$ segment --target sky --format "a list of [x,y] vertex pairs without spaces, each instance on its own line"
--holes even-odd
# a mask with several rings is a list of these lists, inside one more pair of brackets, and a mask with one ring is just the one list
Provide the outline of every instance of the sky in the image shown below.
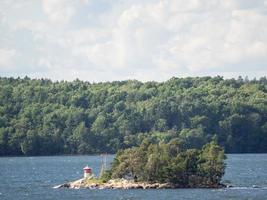
[[93,82],[134,79],[142,81],[164,81],[174,77],[201,76],[214,76],[219,75],[228,78],[235,78],[239,76],[247,76],[251,79],[267,76],[267,0],[74,0],[0,0],[0,77],[15,77],[48,78],[54,80],[70,80],[78,79]]

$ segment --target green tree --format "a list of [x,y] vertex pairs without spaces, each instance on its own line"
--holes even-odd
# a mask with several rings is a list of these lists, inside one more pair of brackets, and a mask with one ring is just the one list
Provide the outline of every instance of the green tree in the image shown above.
[[226,157],[222,148],[213,142],[211,142],[203,147],[200,156],[200,161],[199,168],[198,170],[201,175],[202,176],[206,177],[210,183],[214,183],[219,184],[224,173],[225,167],[224,160]]

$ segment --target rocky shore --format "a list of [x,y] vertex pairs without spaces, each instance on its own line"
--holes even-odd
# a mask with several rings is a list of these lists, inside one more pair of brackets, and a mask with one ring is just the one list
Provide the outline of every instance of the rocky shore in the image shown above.
[[[121,179],[112,179],[105,183],[89,180],[83,178],[72,182],[65,183],[61,185],[56,186],[53,188],[63,188],[78,189],[82,188],[95,189],[168,189],[181,188],[181,186],[179,186],[169,183],[158,183],[138,182],[134,182],[133,180]],[[213,186],[201,186],[197,188],[219,188],[226,187],[223,185],[215,185]]]

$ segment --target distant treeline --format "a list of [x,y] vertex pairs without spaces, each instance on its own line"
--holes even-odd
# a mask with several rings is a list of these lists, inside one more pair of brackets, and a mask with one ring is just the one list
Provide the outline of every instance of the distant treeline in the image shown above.
[[241,78],[235,79],[226,79],[218,77],[172,78],[165,82],[149,82],[143,83],[135,80],[98,83],[92,83],[76,80],[72,82],[53,82],[47,79],[13,78],[0,78],[0,155],[44,155],[67,154],[85,154],[105,152],[114,153],[118,150],[140,145],[145,138],[155,141],[162,141],[167,142],[175,138],[188,148],[200,148],[209,141],[214,140],[224,147],[227,153],[267,152],[267,77],[251,80]]

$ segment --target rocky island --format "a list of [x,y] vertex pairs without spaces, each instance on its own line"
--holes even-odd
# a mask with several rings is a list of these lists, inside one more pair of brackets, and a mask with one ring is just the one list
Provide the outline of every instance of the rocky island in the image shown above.
[[202,149],[187,149],[178,139],[174,139],[166,143],[162,142],[154,144],[145,139],[139,147],[135,147],[124,150],[120,150],[116,155],[111,165],[111,169],[102,171],[99,178],[95,178],[91,176],[71,182],[66,183],[55,187],[55,188],[59,188],[63,187],[76,189],[80,188],[99,189],[152,189],[175,188],[217,188],[226,187],[221,183],[221,179],[224,173],[225,167],[224,159],[226,158],[223,149],[214,142],[209,143],[203,146]]
[[[53,187],[56,188],[62,188],[79,189],[83,188],[92,189],[166,189],[185,188],[175,184],[169,183],[159,183],[139,182],[135,182],[134,180],[120,179],[112,179],[107,182],[100,182],[96,180],[89,181],[83,178],[81,179]],[[223,184],[217,184],[215,185],[208,185],[210,186],[204,185],[199,185],[198,188],[223,188],[227,186]]]

